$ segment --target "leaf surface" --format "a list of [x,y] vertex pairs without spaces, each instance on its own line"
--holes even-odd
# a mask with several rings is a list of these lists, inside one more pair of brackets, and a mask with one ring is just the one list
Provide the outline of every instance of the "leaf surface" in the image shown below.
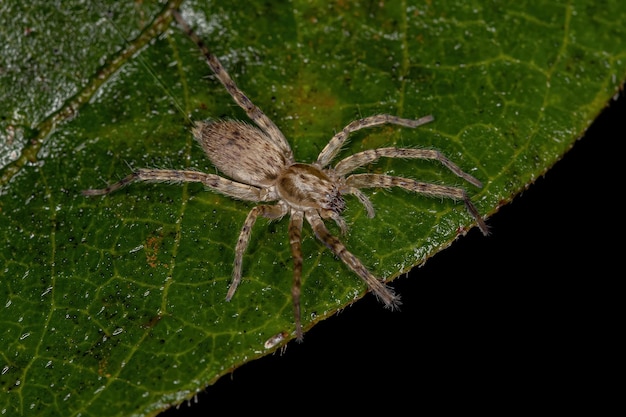
[[[294,337],[291,299],[292,269],[286,221],[257,221],[244,262],[244,279],[231,303],[225,301],[238,234],[252,204],[233,200],[205,190],[201,185],[135,184],[103,198],[84,198],[80,190],[104,186],[141,167],[178,168],[215,171],[190,135],[191,120],[246,117],[210,72],[194,44],[171,21],[168,11],[178,3],[83,4],[65,1],[60,9],[45,2],[6,2],[2,5],[0,85],[0,230],[5,241],[0,256],[0,412],[11,415],[151,415],[192,395],[242,364],[271,352]],[[384,112],[414,119],[432,113],[436,121],[414,130],[388,126],[355,133],[339,157],[382,146],[437,148],[485,184],[481,190],[466,184],[435,162],[385,160],[361,170],[465,187],[481,213],[488,217],[547,171],[581,135],[626,79],[626,3],[577,0],[568,2],[518,2],[514,5],[482,2],[393,3],[249,2],[246,8],[214,2],[184,2],[183,13],[246,94],[283,130],[300,162],[312,162],[334,133],[356,118]],[[472,218],[458,202],[428,198],[398,190],[366,190],[378,213],[370,220],[356,199],[349,199],[345,216],[351,230],[341,239],[377,276],[390,280],[434,255],[472,227]],[[302,308],[306,328],[362,297],[366,286],[322,246],[305,226]]]

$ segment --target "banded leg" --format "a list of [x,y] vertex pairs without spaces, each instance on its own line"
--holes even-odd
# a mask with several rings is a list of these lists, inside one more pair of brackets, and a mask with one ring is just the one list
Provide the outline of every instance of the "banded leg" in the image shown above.
[[426,195],[447,198],[464,201],[467,209],[474,218],[483,235],[488,235],[488,227],[471,201],[465,190],[461,188],[421,182],[410,179],[399,177],[386,175],[372,174],[355,174],[350,176],[346,180],[346,185],[358,188],[372,188],[379,187],[384,188],[399,187],[411,191]]
[[213,190],[229,197],[247,201],[256,202],[261,201],[261,190],[253,186],[236,182],[213,174],[209,174],[196,171],[186,170],[143,169],[142,169],[138,169],[123,179],[104,188],[100,189],[88,189],[81,192],[83,196],[95,196],[106,195],[134,182],[164,182],[173,183],[196,182],[202,183]]
[[386,307],[393,309],[397,307],[401,304],[399,296],[395,294],[392,290],[372,274],[362,263],[357,257],[348,251],[343,243],[336,237],[330,234],[323,221],[314,210],[305,212],[305,217],[310,224],[317,238],[323,243],[353,271],[363,280],[378,299],[384,303]]
[[301,245],[301,234],[303,223],[303,211],[292,211],[289,227],[289,238],[294,266],[293,267],[293,284],[291,289],[296,331],[296,338],[300,343],[303,339],[303,334],[301,320],[300,295],[301,293],[301,280],[303,260]]
[[248,215],[241,230],[236,247],[232,281],[227,293],[226,300],[230,302],[241,280],[242,274],[242,268],[243,256],[248,246],[252,228],[254,225],[258,216],[261,216],[270,219],[279,219],[287,213],[287,207],[281,204],[275,205],[260,205],[253,208]]
[[289,145],[283,134],[273,122],[240,90],[221,64],[217,57],[213,54],[199,37],[189,26],[179,13],[179,12],[173,9],[172,14],[183,30],[199,48],[207,61],[209,66],[219,80],[224,86],[233,99],[246,113],[251,120],[260,127],[283,152],[293,162],[293,154]]
[[436,150],[424,149],[413,149],[389,147],[385,148],[373,149],[354,154],[342,160],[335,166],[335,170],[338,175],[344,176],[358,168],[375,161],[382,157],[412,159],[430,159],[438,161],[452,172],[459,177],[480,188],[482,184],[479,180],[461,170],[458,166],[451,161],[440,152]]
[[432,115],[425,116],[417,120],[398,118],[400,117],[385,114],[368,117],[351,122],[340,132],[333,136],[329,142],[321,152],[318,157],[316,164],[322,168],[329,164],[341,149],[350,133],[366,128],[387,124],[397,125],[411,128],[415,128],[424,124],[428,123],[434,119]]

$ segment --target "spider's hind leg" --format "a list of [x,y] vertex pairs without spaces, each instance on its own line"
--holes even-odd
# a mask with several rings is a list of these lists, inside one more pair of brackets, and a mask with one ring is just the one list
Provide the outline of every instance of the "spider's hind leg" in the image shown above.
[[177,10],[172,10],[172,15],[192,41],[198,46],[205,58],[209,66],[218,79],[226,89],[233,99],[246,113],[250,119],[266,133],[271,141],[280,148],[282,152],[286,155],[288,160],[293,161],[293,153],[285,137],[272,120],[263,113],[260,108],[253,103],[236,84],[225,69],[217,57],[208,48],[202,40],[190,27]]
[[301,291],[301,280],[303,260],[301,245],[301,234],[303,222],[303,212],[299,211],[292,211],[289,227],[289,238],[294,266],[292,291],[291,289],[296,331],[296,338],[299,343],[303,340],[303,334],[301,320],[300,295]]
[[260,205],[253,208],[249,213],[242,227],[237,243],[235,251],[235,257],[232,281],[227,293],[226,300],[230,302],[241,280],[242,274],[243,255],[248,246],[252,228],[254,225],[259,215],[269,219],[279,219],[287,213],[287,208],[283,205]]
[[415,120],[411,119],[406,119],[387,114],[371,116],[362,119],[356,120],[350,123],[334,136],[320,153],[316,162],[318,166],[324,167],[332,161],[348,138],[349,134],[357,131],[366,128],[389,124],[411,128],[415,128],[422,125],[430,122],[434,120],[432,115],[425,116]]

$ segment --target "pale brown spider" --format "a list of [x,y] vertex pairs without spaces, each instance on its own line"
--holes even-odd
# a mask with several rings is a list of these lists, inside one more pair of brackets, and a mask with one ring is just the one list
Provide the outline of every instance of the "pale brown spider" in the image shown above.
[[341,241],[329,232],[322,219],[333,219],[344,234],[347,228],[341,214],[345,207],[344,195],[353,195],[363,204],[369,218],[374,217],[374,208],[368,197],[359,188],[386,188],[397,187],[427,195],[462,200],[483,233],[487,234],[487,227],[464,189],[421,182],[396,176],[373,174],[349,174],[356,169],[384,157],[397,158],[435,159],[459,177],[478,187],[482,186],[480,181],[466,173],[436,150],[388,147],[368,150],[354,154],[338,162],[334,167],[327,167],[338,153],[350,133],[365,128],[388,124],[414,128],[434,120],[432,116],[411,120],[385,114],[368,117],[351,122],[331,139],[312,164],[296,163],[288,141],[274,123],[239,89],[220,63],[177,12],[172,14],[187,34],[200,48],[212,70],[235,101],[259,128],[239,121],[197,122],[193,129],[193,134],[214,166],[231,179],[191,170],[151,169],[138,169],[123,179],[102,189],[88,189],[81,193],[86,196],[105,195],[135,181],[170,182],[200,182],[214,191],[233,198],[253,202],[277,202],[273,205],[262,204],[255,206],[248,214],[237,241],[232,281],[226,296],[227,301],[232,298],[241,280],[243,255],[249,243],[251,230],[257,218],[279,219],[290,214],[289,236],[294,265],[292,292],[296,336],[299,341],[303,338],[300,307],[301,276],[303,264],[301,248],[301,234],[304,218],[309,223],[316,237],[364,281],[372,292],[390,309],[399,305],[399,296],[371,273],[356,256],[349,252]]

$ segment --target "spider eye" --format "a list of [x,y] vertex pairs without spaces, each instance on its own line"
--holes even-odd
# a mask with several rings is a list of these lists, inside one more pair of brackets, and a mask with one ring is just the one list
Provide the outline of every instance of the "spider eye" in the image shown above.
[[336,193],[327,195],[327,203],[328,203],[326,208],[335,212],[339,214],[345,209],[345,201],[338,191]]

